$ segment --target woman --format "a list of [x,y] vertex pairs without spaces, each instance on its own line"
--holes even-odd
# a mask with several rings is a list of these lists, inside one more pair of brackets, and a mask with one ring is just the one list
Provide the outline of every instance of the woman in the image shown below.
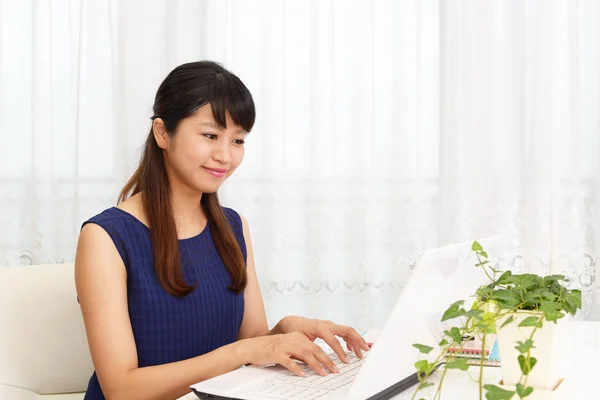
[[349,350],[360,356],[369,347],[354,329],[329,322],[295,317],[285,317],[273,329],[268,330],[263,302],[257,279],[247,221],[233,210],[220,206],[216,191],[241,163],[244,155],[244,140],[255,122],[255,109],[251,94],[240,79],[214,62],[193,62],[176,67],[160,85],[155,99],[153,120],[139,167],[122,190],[118,204],[85,222],[79,237],[75,266],[76,285],[95,371],[90,380],[85,399],[175,399],[187,393],[190,385],[230,371],[247,364],[262,365],[278,363],[299,375],[304,374],[294,359],[302,360],[318,373],[338,372],[333,361],[312,341],[322,337],[345,362],[348,357],[335,336],[344,338]]

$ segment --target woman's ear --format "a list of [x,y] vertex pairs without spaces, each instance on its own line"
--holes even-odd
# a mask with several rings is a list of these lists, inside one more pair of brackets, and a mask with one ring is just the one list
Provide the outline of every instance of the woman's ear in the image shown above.
[[170,138],[163,120],[159,118],[155,118],[153,122],[153,127],[152,125],[154,137],[159,148],[166,150],[168,149],[169,141]]

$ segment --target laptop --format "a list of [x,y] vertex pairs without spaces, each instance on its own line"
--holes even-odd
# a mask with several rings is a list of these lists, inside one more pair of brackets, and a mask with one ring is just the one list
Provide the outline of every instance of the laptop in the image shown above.
[[[355,400],[388,400],[406,391],[412,395],[418,381],[414,364],[420,354],[411,344],[416,343],[426,344],[435,348],[441,337],[444,327],[440,325],[441,316],[449,304],[464,297],[485,281],[485,275],[473,266],[475,259],[470,250],[472,241],[428,250],[423,253],[371,350],[361,359],[348,352],[350,364],[343,364],[333,352],[329,355],[340,369],[340,373],[320,376],[304,366],[307,377],[298,377],[280,366],[270,366],[264,367],[248,366],[193,385],[190,389],[202,400],[330,400],[340,399]],[[479,240],[490,255],[512,246],[513,238],[507,235]],[[427,358],[436,357],[435,350]]]

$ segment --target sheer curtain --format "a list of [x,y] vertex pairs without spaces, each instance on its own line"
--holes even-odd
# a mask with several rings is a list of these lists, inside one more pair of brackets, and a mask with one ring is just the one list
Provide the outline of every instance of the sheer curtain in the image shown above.
[[600,14],[600,3],[593,1],[561,1],[496,2],[465,1],[460,8],[441,1],[441,126],[440,188],[442,237],[456,239],[473,236],[482,228],[518,230],[521,239],[510,263],[518,271],[562,273],[571,278],[571,283],[584,291],[584,318],[600,319],[600,308],[596,278],[598,253],[600,249],[599,215],[600,131],[600,42],[597,21]]
[[512,269],[563,272],[586,294],[583,318],[600,319],[599,293],[595,276],[600,237],[597,233],[600,187],[598,183],[600,79],[599,6],[593,1],[480,2],[328,0],[181,1],[153,0],[141,4],[113,0],[32,2],[0,0],[0,233],[0,265],[72,261],[80,223],[115,202],[118,191],[135,166],[149,125],[153,96],[161,80],[176,64],[199,59],[218,60],[239,75],[255,96],[259,120],[249,138],[245,162],[221,191],[222,202],[245,215],[251,226],[258,272],[271,323],[290,313],[333,319],[359,327],[380,326],[421,254],[427,248],[512,231],[520,233],[520,242],[501,256]]

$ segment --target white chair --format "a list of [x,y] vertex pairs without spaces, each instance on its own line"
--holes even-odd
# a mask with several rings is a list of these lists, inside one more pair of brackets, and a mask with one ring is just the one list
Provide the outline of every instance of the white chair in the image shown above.
[[82,400],[93,369],[83,322],[75,290],[73,264],[0,267],[0,400]]

